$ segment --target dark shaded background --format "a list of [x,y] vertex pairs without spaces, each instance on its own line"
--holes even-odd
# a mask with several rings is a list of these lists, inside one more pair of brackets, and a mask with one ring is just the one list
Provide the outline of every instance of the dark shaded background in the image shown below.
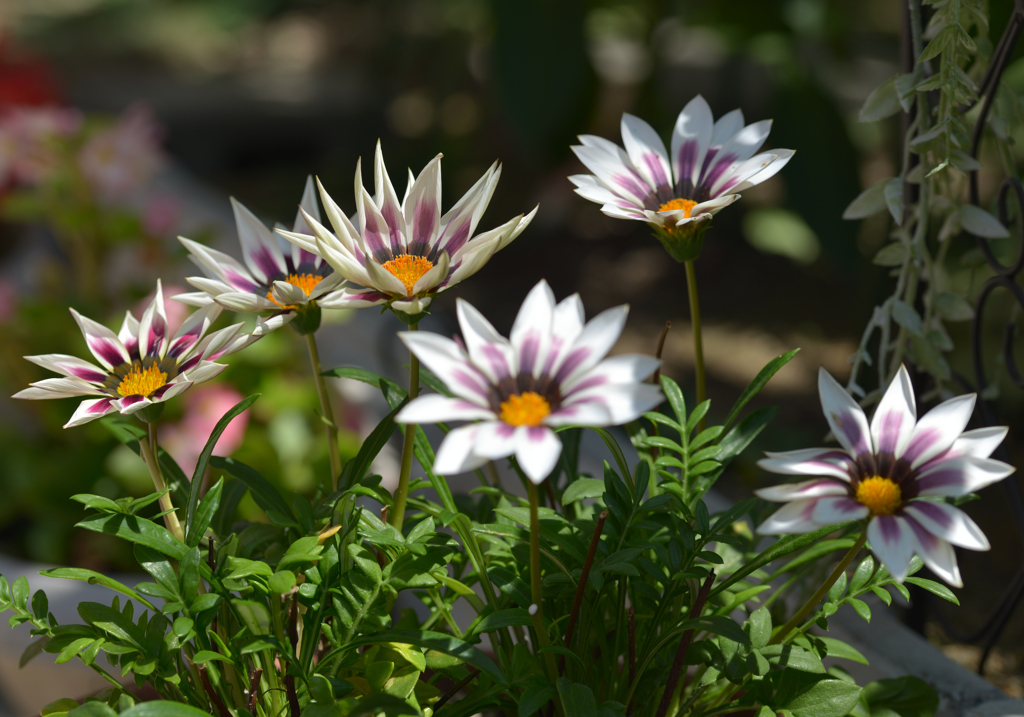
[[[892,279],[869,259],[886,240],[887,217],[844,223],[841,212],[863,187],[898,172],[898,118],[871,125],[856,122],[856,110],[874,87],[897,72],[902,3],[892,0],[735,0],[731,2],[618,2],[571,0],[389,0],[378,2],[295,0],[5,0],[0,21],[10,47],[49,61],[65,102],[87,110],[116,113],[139,99],[149,104],[166,130],[165,148],[175,164],[226,200],[232,194],[268,220],[289,220],[306,174],[317,174],[343,207],[354,210],[349,190],[357,157],[369,162],[378,137],[400,193],[406,165],[417,171],[437,152],[444,153],[444,206],[449,207],[496,158],[503,162],[503,177],[481,227],[487,229],[539,203],[542,208],[530,229],[478,274],[434,303],[434,313],[452,312],[456,293],[480,308],[506,332],[524,294],[543,276],[560,297],[579,290],[590,314],[625,301],[634,307],[622,347],[650,352],[666,319],[676,324],[666,348],[667,372],[687,385],[692,381],[683,270],[664,255],[642,224],[604,218],[598,207],[575,196],[565,176],[582,171],[568,147],[582,131],[619,140],[618,121],[624,110],[643,116],[666,137],[679,110],[696,92],[704,95],[717,115],[741,106],[749,122],[771,116],[776,121],[767,145],[799,151],[784,171],[717,216],[698,265],[713,405],[726,406],[765,361],[797,345],[805,350],[771,385],[763,398],[783,409],[760,443],[778,449],[818,444],[825,430],[814,388],[814,372],[821,363],[841,378],[873,306],[889,295]],[[979,621],[1021,564],[1020,543],[997,488],[969,508],[992,538],[993,553],[961,556],[967,586],[956,619],[967,625]],[[1013,425],[1011,452],[1019,456],[1020,395],[1005,387],[998,403],[1000,419]],[[724,488],[737,495],[766,479],[747,460]],[[1023,691],[1013,654],[1006,653],[1002,686],[1017,695]],[[992,0],[992,41],[1001,33],[1012,1]],[[962,325],[950,363],[967,373],[966,328]],[[29,234],[10,224],[0,229],[8,253]],[[962,236],[949,258],[952,273],[972,240]],[[1004,644],[1019,645],[1023,626],[1018,618]]]

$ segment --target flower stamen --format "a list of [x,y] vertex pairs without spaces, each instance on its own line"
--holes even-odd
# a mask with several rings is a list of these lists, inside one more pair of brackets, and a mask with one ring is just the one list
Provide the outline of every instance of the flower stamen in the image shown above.
[[693,200],[677,198],[665,203],[661,204],[658,210],[659,212],[664,211],[684,210],[684,218],[690,218],[692,209],[699,203]]
[[416,282],[434,266],[432,262],[424,257],[415,255],[402,254],[382,264],[382,267],[401,281],[405,287],[407,296],[411,296]]
[[863,480],[857,485],[856,496],[857,501],[869,508],[873,515],[892,515],[902,506],[902,493],[900,487],[891,479],[879,476],[874,476]]
[[549,402],[541,395],[531,391],[527,391],[520,394],[510,396],[507,400],[500,404],[500,418],[504,423],[514,426],[537,426],[541,424],[542,420],[552,412]]
[[144,368],[136,361],[130,371],[121,381],[116,390],[118,394],[124,397],[137,395],[147,397],[167,383],[167,374],[159,369],[156,363]]

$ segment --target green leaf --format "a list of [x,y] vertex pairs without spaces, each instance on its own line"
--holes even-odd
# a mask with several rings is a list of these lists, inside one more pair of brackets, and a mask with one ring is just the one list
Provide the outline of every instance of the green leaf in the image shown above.
[[915,585],[941,598],[957,605],[960,604],[954,593],[944,585],[937,582],[922,578],[914,577],[907,577],[904,582]]
[[[70,710],[66,714],[70,717],[117,717],[117,713],[109,706],[103,702],[97,701],[88,701],[80,706]],[[189,708],[201,714],[206,715],[195,708]],[[199,717],[194,713],[188,717]],[[127,714],[130,710],[121,714]],[[139,717],[137,714],[132,717]]]
[[961,226],[968,232],[976,236],[984,238],[1004,238],[1009,237],[1008,231],[994,216],[977,206],[967,203],[959,208],[958,215]]
[[736,419],[747,404],[767,383],[774,375],[798,353],[800,349],[795,349],[777,357],[764,366],[745,389],[729,413],[724,423],[726,427],[730,426]]
[[296,518],[291,507],[272,484],[253,468],[241,462],[228,458],[213,456],[210,460],[210,465],[217,470],[222,470],[243,483],[249,488],[253,499],[265,512],[274,511],[292,519]]
[[217,652],[206,650],[202,650],[197,652],[196,652],[192,660],[195,664],[200,664],[211,661],[221,661],[231,663],[232,659]]
[[907,676],[899,678],[879,680],[868,684],[863,688],[862,697],[870,709],[872,715],[884,714],[883,710],[888,710],[902,717],[933,717],[938,707],[938,695],[932,687],[917,677]]
[[501,685],[507,685],[503,672],[486,654],[468,643],[452,636],[430,631],[404,630],[390,630],[359,638],[347,644],[348,649],[369,645],[390,642],[413,645],[421,648],[434,650],[453,656],[474,667]]
[[877,182],[857,196],[845,210],[842,216],[843,220],[855,220],[865,218],[883,211],[886,207],[884,190],[889,178]]
[[784,645],[772,645],[761,648],[760,652],[772,663],[784,668],[789,668],[804,672],[820,674],[825,674],[826,670],[820,658],[813,652],[805,648],[790,644]]
[[419,708],[409,704],[406,700],[384,693],[376,693],[359,699],[358,703],[347,713],[347,717],[372,717],[382,713],[389,716],[396,715],[418,715],[422,714]]
[[564,709],[565,717],[592,717],[597,714],[597,706],[596,699],[590,688],[582,684],[572,682],[563,676],[557,679],[557,688]]
[[518,711],[518,717],[534,717],[539,714],[542,707],[554,698],[557,693],[556,688],[539,675],[533,675],[519,702]]
[[[167,529],[148,520],[136,516],[116,515],[107,514],[85,519],[76,526],[95,532],[108,534],[148,547],[177,560],[182,560],[188,551],[187,547],[175,538]],[[204,564],[204,575],[210,575],[209,567]]]
[[268,581],[268,585],[271,592],[281,595],[288,593],[296,584],[296,575],[290,571],[279,571],[271,575]]
[[605,488],[604,481],[598,479],[584,478],[579,478],[568,486],[563,493],[561,500],[562,505],[567,505],[583,499],[600,497],[604,492]]
[[19,668],[22,668],[43,651],[46,645],[51,638],[44,636],[34,641],[26,647],[19,660]]
[[368,370],[354,367],[339,367],[322,372],[322,376],[338,378],[344,378],[356,380],[378,388],[380,387],[381,376]]
[[894,222],[898,225],[902,224],[904,210],[903,191],[903,182],[902,178],[896,177],[887,181],[884,187],[883,192],[886,206],[892,217]]
[[509,608],[494,612],[481,618],[474,628],[474,632],[478,634],[492,631],[509,626],[527,626],[532,625],[532,620],[527,610],[523,608]]
[[182,703],[164,700],[155,700],[140,703],[120,713],[120,717],[209,717],[208,713],[192,706]]
[[871,616],[870,607],[864,602],[855,598],[848,598],[847,601],[859,616],[867,622],[870,622]]
[[917,335],[923,335],[922,321],[919,315],[915,309],[904,301],[896,299],[892,305],[892,316],[896,323],[911,333]]
[[945,26],[927,45],[918,59],[917,64],[919,65],[939,55],[951,40],[955,41],[957,26],[951,24]]
[[908,258],[909,251],[906,245],[900,242],[893,242],[884,246],[877,252],[872,261],[874,265],[889,267],[902,266]]
[[662,389],[678,421],[681,425],[686,423],[687,419],[685,401],[681,389],[677,383],[663,374],[660,377]]
[[828,600],[831,602],[838,602],[840,598],[845,592],[847,585],[847,577],[845,573],[841,573],[838,578],[828,591]]
[[[192,479],[186,511],[186,532],[190,546],[198,545],[198,538],[193,542],[195,515],[199,502],[199,496],[204,476],[212,454],[217,442],[232,420],[255,402],[261,394],[253,394],[237,404],[224,414],[215,426],[199,457]],[[219,502],[219,492],[217,498]],[[212,511],[210,516],[212,520]]]
[[156,611],[157,609],[148,600],[133,589],[115,580],[95,571],[81,568],[56,568],[48,570],[40,571],[41,575],[53,578],[68,579],[84,581],[93,584],[101,585],[136,600],[150,609]]
[[937,294],[934,299],[936,311],[945,319],[949,321],[966,321],[974,318],[974,311],[970,304],[962,297],[951,292],[945,291]]
[[856,704],[860,695],[861,689],[856,685],[837,679],[825,679],[817,682],[811,687],[784,704],[780,708],[791,711],[794,717],[845,717]]
[[824,643],[827,656],[837,658],[846,659],[863,664],[868,664],[868,660],[857,650],[843,641],[833,638],[817,636],[814,638]]
[[858,121],[863,122],[874,122],[891,116],[902,110],[895,86],[895,82],[898,76],[893,76],[872,91],[862,106],[858,114]]
[[771,616],[767,608],[763,607],[756,610],[750,614],[749,623],[749,637],[751,644],[754,648],[764,648],[771,636],[772,626],[772,621]]
[[394,418],[404,405],[402,401],[384,417],[365,440],[356,456],[347,462],[343,468],[339,482],[339,487],[347,489],[360,482],[368,471],[372,462],[390,439],[396,428]]
[[224,486],[224,480],[222,476],[213,487],[209,489],[200,502],[195,515],[187,530],[186,537],[186,543],[191,547],[197,547],[209,527],[219,507]]

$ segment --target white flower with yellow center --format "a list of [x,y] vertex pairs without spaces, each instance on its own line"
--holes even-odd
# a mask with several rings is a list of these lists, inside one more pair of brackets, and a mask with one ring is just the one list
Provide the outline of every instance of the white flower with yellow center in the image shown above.
[[[178,238],[190,253],[190,258],[206,273],[207,277],[191,277],[186,280],[200,291],[176,296],[175,300],[195,306],[204,306],[212,302],[236,312],[283,311],[286,321],[304,308],[343,284],[345,279],[332,271],[320,256],[277,238],[247,207],[232,198],[232,205],[243,255],[244,265],[228,255],[183,237]],[[306,233],[311,231],[305,218],[320,219],[312,178],[308,178],[293,228],[295,232]]]
[[905,579],[912,556],[919,553],[925,564],[946,582],[959,588],[962,584],[953,546],[976,550],[990,549],[985,535],[964,512],[944,500],[967,495],[1011,475],[1013,467],[989,457],[1007,434],[1006,427],[984,428],[964,432],[975,405],[975,394],[956,397],[938,405],[918,420],[912,386],[906,369],[902,366],[877,407],[870,424],[859,404],[822,368],[819,373],[819,391],[825,416],[842,449],[806,449],[783,453],[769,453],[758,465],[774,473],[821,477],[799,483],[780,485],[755,491],[762,499],[786,503],[757,529],[762,534],[806,533],[831,524],[867,518],[867,536],[872,550],[898,581]]
[[277,230],[283,236],[306,251],[322,256],[342,278],[366,288],[341,288],[318,301],[323,308],[354,308],[385,304],[404,314],[414,316],[426,311],[433,297],[477,272],[498,251],[513,241],[528,226],[537,209],[525,216],[521,214],[495,229],[473,236],[502,172],[496,162],[446,214],[441,215],[441,154],[434,158],[416,178],[410,171],[406,194],[400,204],[386,169],[378,141],[375,153],[375,193],[372,197],[362,184],[361,159],[355,174],[356,215],[350,220],[320,184],[320,194],[334,234],[315,217],[300,209],[313,234]]
[[687,104],[678,116],[671,138],[671,155],[653,128],[646,122],[630,114],[623,114],[621,125],[624,148],[606,139],[591,135],[580,135],[581,145],[571,147],[581,161],[593,174],[569,176],[580,196],[603,205],[601,211],[610,216],[647,222],[674,257],[682,261],[696,257],[675,254],[688,251],[687,239],[699,238],[713,215],[738,199],[742,191],[766,180],[780,171],[794,154],[793,150],[781,149],[756,154],[769,134],[771,119],[744,126],[743,113],[737,108],[715,121],[708,103],[699,94]]
[[425,332],[406,332],[399,334],[412,353],[448,387],[454,398],[435,394],[415,398],[395,417],[398,423],[422,424],[462,420],[480,421],[449,431],[439,448],[433,470],[447,475],[471,470],[491,460],[513,455],[533,483],[541,483],[556,467],[562,445],[553,429],[565,425],[604,426],[625,424],[658,405],[662,399],[661,389],[642,381],[658,367],[658,359],[641,355],[621,355],[605,358],[622,331],[628,307],[611,308],[584,324],[583,306],[577,294],[556,304],[550,287],[542,280],[527,296],[512,327],[510,339],[503,338],[475,308],[460,298],[457,309],[464,343]]
[[199,309],[186,320],[174,336],[170,338],[161,285],[158,280],[155,297],[139,321],[128,311],[118,334],[98,323],[71,310],[98,365],[74,356],[55,354],[24,357],[30,361],[62,375],[36,382],[13,397],[21,399],[49,399],[80,396],[91,397],[80,404],[65,428],[77,426],[116,411],[125,414],[133,414],[183,393],[194,385],[214,378],[228,366],[214,361],[249,345],[275,325],[259,323],[266,330],[240,335],[241,323],[214,332],[207,336],[206,332],[222,310],[215,303]]

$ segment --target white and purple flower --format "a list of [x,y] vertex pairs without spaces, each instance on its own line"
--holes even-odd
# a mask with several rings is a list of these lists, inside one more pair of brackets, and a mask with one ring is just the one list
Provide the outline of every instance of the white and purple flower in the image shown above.
[[757,490],[757,495],[765,500],[786,503],[757,529],[762,534],[802,533],[845,521],[867,519],[867,535],[871,548],[897,581],[904,580],[913,554],[919,554],[926,565],[946,582],[959,588],[962,584],[953,545],[973,550],[988,550],[990,546],[981,529],[962,511],[944,500],[973,493],[1010,475],[1015,468],[989,457],[1006,436],[1006,427],[983,428],[964,432],[975,405],[975,394],[956,397],[938,405],[918,420],[913,389],[906,369],[902,365],[880,402],[870,423],[857,402],[822,368],[819,373],[819,391],[824,413],[841,449],[806,449],[783,453],[769,453],[758,465],[774,473],[817,477],[811,480]]
[[701,233],[713,215],[738,199],[742,191],[766,180],[780,171],[793,155],[793,150],[782,149],[756,154],[770,132],[771,119],[744,126],[743,113],[737,108],[715,121],[708,103],[699,94],[687,104],[678,116],[671,138],[671,155],[652,127],[646,122],[630,114],[623,114],[621,125],[624,148],[606,139],[591,135],[580,135],[581,145],[571,147],[581,161],[593,174],[569,176],[580,196],[603,205],[601,210],[609,216],[648,222],[662,241],[685,239]]
[[556,304],[549,285],[541,280],[527,296],[512,327],[510,339],[503,338],[475,308],[460,298],[457,309],[464,342],[424,332],[407,332],[398,334],[414,355],[446,384],[454,398],[435,394],[417,397],[398,414],[396,422],[415,424],[465,420],[477,422],[449,431],[439,448],[433,468],[439,473],[457,473],[473,469],[495,459],[513,455],[532,482],[541,483],[555,468],[563,446],[552,428],[569,425],[602,426],[625,424],[658,405],[663,398],[659,387],[641,381],[655,371],[660,361],[645,355],[621,355],[605,358],[622,331],[629,307],[623,306],[607,310],[585,324],[582,302],[575,294]]
[[[244,266],[230,256],[183,237],[178,238],[190,252],[190,258],[206,273],[207,277],[191,277],[186,280],[200,291],[176,296],[177,301],[196,306],[204,306],[212,302],[235,312],[273,311],[282,313],[288,321],[300,310],[343,285],[345,279],[332,271],[319,255],[279,239],[246,207],[232,198],[232,205],[243,255]],[[293,228],[297,233],[310,233],[307,217],[316,222],[320,216],[312,179],[308,178]]]
[[340,288],[318,302],[325,308],[355,308],[386,304],[400,313],[416,316],[427,309],[433,296],[448,289],[478,271],[498,251],[513,241],[528,226],[537,209],[525,216],[521,214],[495,229],[473,236],[478,223],[486,209],[500,177],[500,167],[496,162],[445,215],[441,215],[441,154],[434,158],[416,178],[410,173],[405,197],[400,204],[386,169],[378,141],[375,154],[375,193],[372,197],[362,184],[361,159],[355,173],[356,216],[350,220],[320,184],[320,194],[335,235],[314,216],[303,214],[313,233],[277,231],[306,251],[322,256],[340,276],[364,288]]
[[250,345],[270,329],[265,324],[253,334],[239,334],[242,323],[205,334],[222,309],[214,304],[199,309],[186,320],[174,336],[170,338],[162,288],[158,281],[155,297],[139,320],[128,311],[118,334],[98,323],[71,310],[98,365],[74,356],[57,354],[24,357],[29,361],[62,375],[36,382],[13,396],[20,399],[50,399],[82,396],[89,397],[80,404],[65,428],[80,425],[115,411],[131,414],[181,394],[196,384],[213,379],[228,366],[214,361]]

